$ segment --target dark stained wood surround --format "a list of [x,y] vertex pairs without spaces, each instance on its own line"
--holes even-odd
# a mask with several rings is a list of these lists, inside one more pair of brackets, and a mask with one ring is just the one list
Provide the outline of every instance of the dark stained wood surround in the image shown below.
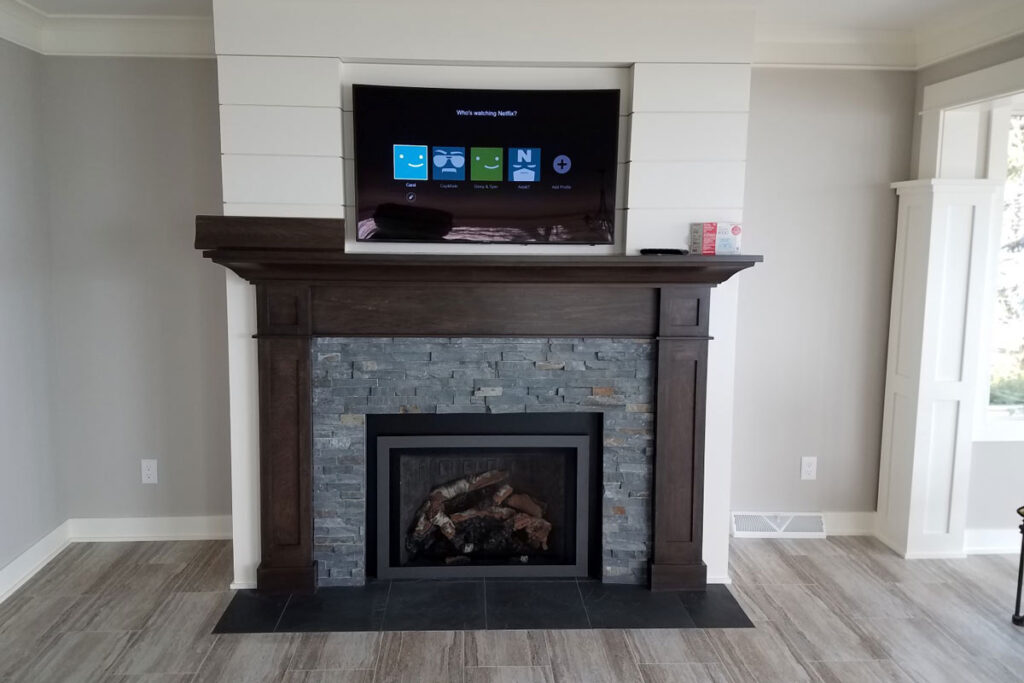
[[344,253],[344,226],[341,220],[197,216],[195,248],[256,286],[259,362],[262,561],[257,571],[260,590],[315,590],[316,572],[312,557],[312,521],[310,339],[316,336],[585,336],[651,338],[657,341],[655,472],[653,497],[654,543],[651,566],[651,589],[660,590],[703,588],[707,583],[702,551],[705,404],[710,288],[763,259],[753,255],[713,257],[364,255]]

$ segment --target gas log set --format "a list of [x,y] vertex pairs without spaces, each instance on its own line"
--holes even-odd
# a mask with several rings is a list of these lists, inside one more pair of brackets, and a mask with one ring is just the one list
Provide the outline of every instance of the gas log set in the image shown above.
[[473,561],[500,562],[516,561],[524,563],[548,550],[548,540],[553,525],[543,517],[548,506],[525,493],[515,491],[509,483],[509,472],[502,470],[490,470],[481,473],[471,474],[434,488],[418,510],[406,539],[406,548],[411,562],[445,563],[449,565],[466,564]]

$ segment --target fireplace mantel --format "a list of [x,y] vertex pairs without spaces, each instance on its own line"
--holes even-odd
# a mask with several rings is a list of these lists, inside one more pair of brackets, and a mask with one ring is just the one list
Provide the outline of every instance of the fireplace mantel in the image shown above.
[[762,260],[762,256],[530,256],[345,254],[343,220],[330,219],[254,218],[197,216],[195,248],[256,286],[259,371],[261,562],[256,575],[260,590],[315,591],[316,574],[312,556],[312,519],[310,338],[320,336],[358,336],[611,337],[650,338],[657,341],[655,463],[653,490],[654,533],[650,580],[652,590],[701,589],[707,584],[702,554],[704,432],[710,288]]

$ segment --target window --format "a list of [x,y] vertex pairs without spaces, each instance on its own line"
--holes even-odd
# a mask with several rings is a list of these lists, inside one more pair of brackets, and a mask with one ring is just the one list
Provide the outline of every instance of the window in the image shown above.
[[1004,206],[995,275],[996,289],[989,349],[990,373],[988,412],[991,419],[1003,420],[1008,419],[1024,421],[1024,114],[1010,116],[1010,126],[1007,176],[1004,193]]

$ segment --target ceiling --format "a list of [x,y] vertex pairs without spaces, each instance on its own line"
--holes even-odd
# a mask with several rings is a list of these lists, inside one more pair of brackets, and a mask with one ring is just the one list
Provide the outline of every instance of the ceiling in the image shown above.
[[[518,0],[532,4],[552,2],[615,5],[623,11],[657,12],[659,5],[687,5],[702,9],[720,7],[754,10],[755,28],[754,65],[803,65],[911,69],[920,68],[1024,32],[1024,0]],[[90,54],[150,56],[209,56],[213,54],[213,0],[0,0],[0,37],[47,54]],[[299,6],[303,2],[413,2],[417,0],[277,0]],[[498,3],[504,0],[477,0]]]
[[943,23],[967,13],[982,12],[1019,4],[1020,0],[753,0],[752,4],[756,8],[758,23],[816,26],[834,29],[886,30],[909,31],[919,30],[936,23]]
[[[795,25],[836,29],[884,30],[913,31],[935,23],[949,20],[967,11],[973,12],[1010,5],[1021,0],[719,0],[720,4],[751,6],[757,10],[758,23]],[[48,15],[188,16],[212,16],[212,0],[20,0],[24,3]],[[674,0],[696,4],[707,4],[707,0]],[[645,0],[622,0],[624,4],[640,4]]]

